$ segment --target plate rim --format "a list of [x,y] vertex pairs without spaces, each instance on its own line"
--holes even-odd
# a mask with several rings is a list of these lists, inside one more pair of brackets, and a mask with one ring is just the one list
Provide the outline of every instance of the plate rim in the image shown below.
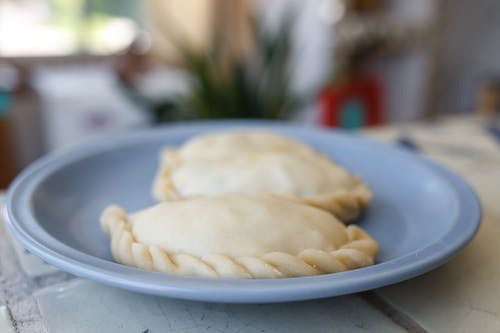
[[[336,296],[373,289],[402,281],[425,273],[439,266],[450,259],[468,244],[477,232],[481,222],[481,208],[479,200],[473,189],[458,175],[423,156],[381,143],[340,130],[327,130],[315,127],[271,121],[250,121],[228,120],[220,121],[180,123],[163,126],[152,129],[145,129],[111,137],[95,139],[68,149],[49,154],[36,161],[21,172],[8,189],[6,198],[7,226],[20,242],[31,252],[50,264],[75,275],[112,286],[143,293],[200,301],[210,301],[234,303],[265,303],[306,300]],[[295,128],[305,132],[341,137],[378,147],[378,149],[390,150],[425,166],[446,182],[457,196],[460,210],[456,222],[439,240],[428,244],[419,252],[424,259],[420,258],[414,263],[407,263],[411,253],[372,266],[351,271],[307,277],[276,279],[249,280],[211,279],[179,276],[147,271],[122,265],[84,253],[61,242],[53,237],[27,215],[30,192],[41,179],[60,167],[89,156],[143,139],[147,141],[162,133],[198,129],[204,132],[208,129],[227,128],[236,127]],[[450,243],[441,241],[455,237]],[[38,226],[29,231],[30,226]],[[20,221],[21,215],[26,221]]]

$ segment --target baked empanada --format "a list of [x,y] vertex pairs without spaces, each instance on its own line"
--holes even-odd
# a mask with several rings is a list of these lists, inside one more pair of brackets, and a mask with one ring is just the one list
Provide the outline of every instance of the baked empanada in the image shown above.
[[230,132],[219,134],[210,134],[192,139],[178,149],[167,149],[162,153],[160,167],[153,184],[153,196],[160,201],[211,195],[235,193],[244,194],[270,194],[294,200],[324,209],[334,214],[344,222],[349,222],[357,218],[371,200],[371,192],[368,187],[342,167],[305,145],[282,136],[264,132]]
[[132,214],[117,206],[110,206],[102,213],[101,228],[111,237],[111,252],[117,262],[144,269],[174,274],[221,278],[277,278],[315,275],[350,270],[372,265],[378,249],[378,243],[359,227],[353,225],[345,226],[332,215],[323,210],[300,203],[273,197],[234,194],[194,198],[187,200],[167,201]]

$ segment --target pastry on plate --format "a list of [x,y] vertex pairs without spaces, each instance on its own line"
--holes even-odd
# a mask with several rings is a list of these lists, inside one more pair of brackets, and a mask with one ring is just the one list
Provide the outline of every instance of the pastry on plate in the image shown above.
[[359,227],[352,225],[346,226],[326,211],[300,203],[273,197],[235,194],[193,198],[188,200],[167,201],[129,215],[123,208],[113,205],[106,208],[101,217],[101,228],[111,237],[111,252],[117,262],[144,269],[174,274],[220,278],[276,278],[306,276],[345,271],[372,265],[378,249],[378,243]]
[[228,193],[251,194],[270,194],[294,200],[327,210],[346,223],[357,218],[371,201],[371,190],[347,170],[306,145],[285,137],[269,132],[249,132],[231,132],[204,135],[190,140],[179,148],[166,148],[161,155],[160,166],[153,184],[153,196],[160,201]]

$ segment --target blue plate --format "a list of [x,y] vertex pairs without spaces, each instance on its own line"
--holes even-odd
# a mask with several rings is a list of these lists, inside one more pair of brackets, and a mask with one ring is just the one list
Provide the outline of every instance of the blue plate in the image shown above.
[[[416,154],[380,144],[346,133],[270,122],[224,121],[216,122],[183,124],[138,132],[116,138],[92,142],[73,150],[47,156],[31,165],[17,178],[8,192],[7,203],[8,223],[11,230],[27,249],[49,263],[73,274],[114,286],[140,292],[194,300],[249,303],[293,301],[326,297],[362,291],[402,281],[428,271],[442,264],[466,245],[477,231],[480,221],[480,206],[474,193],[466,183],[454,174]],[[109,250],[109,240],[100,230],[98,220],[102,209],[110,203],[118,203],[131,212],[151,205],[150,186],[156,170],[159,150],[166,145],[178,145],[194,135],[204,132],[244,128],[266,128],[302,141],[325,153],[360,176],[374,191],[374,199],[363,220],[359,222],[382,246],[374,266],[346,272],[310,277],[269,280],[243,280],[211,279],[176,276],[141,270],[114,263]]]

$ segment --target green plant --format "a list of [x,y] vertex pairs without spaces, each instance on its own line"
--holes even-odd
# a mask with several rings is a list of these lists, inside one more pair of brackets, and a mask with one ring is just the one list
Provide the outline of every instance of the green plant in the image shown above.
[[187,47],[180,47],[185,68],[191,76],[190,89],[186,95],[176,96],[173,100],[164,102],[154,109],[158,120],[170,120],[178,116],[190,119],[199,118],[203,119],[212,118],[257,118],[280,119],[288,117],[300,104],[300,99],[293,93],[290,85],[292,71],[290,62],[293,19],[290,15],[283,22],[277,32],[271,33],[261,28],[253,29],[253,40],[254,50],[251,55],[231,61],[222,61],[223,55],[222,45],[225,41],[220,40],[208,51],[203,53],[190,51]]

